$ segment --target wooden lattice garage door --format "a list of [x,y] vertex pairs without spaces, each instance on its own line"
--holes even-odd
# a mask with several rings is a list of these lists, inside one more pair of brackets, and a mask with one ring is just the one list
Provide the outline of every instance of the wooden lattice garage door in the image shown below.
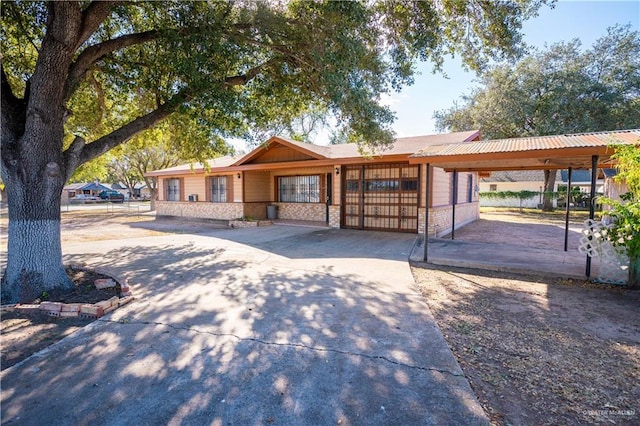
[[342,227],[356,229],[379,230],[409,232],[417,232],[418,210],[418,197],[419,167],[405,164],[377,164],[371,165],[347,166],[343,167]]

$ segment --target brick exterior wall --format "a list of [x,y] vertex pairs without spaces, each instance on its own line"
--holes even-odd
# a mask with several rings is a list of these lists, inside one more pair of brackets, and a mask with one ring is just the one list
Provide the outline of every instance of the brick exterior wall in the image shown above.
[[[273,204],[278,206],[277,218],[284,219],[314,221],[326,221],[326,204],[312,203],[268,203],[264,202],[246,203],[221,203],[199,202],[178,202],[156,201],[157,216],[170,216],[225,220],[231,220],[246,217],[262,220],[267,218],[267,205]],[[330,206],[330,226],[340,228],[340,206]]]
[[326,221],[326,205],[321,203],[282,203],[278,202],[272,204],[277,205],[278,209],[277,218],[280,219],[300,220],[313,221]]
[[243,207],[243,203],[222,203],[200,202],[178,202],[156,201],[156,212],[158,216],[170,216],[187,217],[209,219],[230,220],[239,218],[244,215]]
[[339,205],[331,205],[329,208],[329,226],[333,228],[340,228],[340,214],[341,210]]
[[[429,236],[435,236],[440,237],[451,232],[452,206],[439,207],[431,208],[429,212]],[[479,204],[475,202],[456,205],[456,224],[455,229],[458,229],[470,223],[479,219]],[[418,231],[420,234],[424,234],[424,208],[419,208]]]

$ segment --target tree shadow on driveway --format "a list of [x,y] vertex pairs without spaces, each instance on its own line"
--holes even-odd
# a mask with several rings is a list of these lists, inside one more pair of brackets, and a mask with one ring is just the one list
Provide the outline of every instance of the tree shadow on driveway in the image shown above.
[[[119,272],[129,271],[137,300],[2,374],[2,423],[36,424],[53,420],[58,424],[159,424],[486,424],[486,419],[420,295],[409,288],[412,279],[405,259],[395,281],[389,279],[399,262],[382,259],[343,259],[350,264],[296,260],[282,255],[298,253],[289,242],[281,240],[277,254],[232,241],[201,236],[187,242],[150,239],[101,252],[99,244],[93,253],[67,255],[68,259],[111,268]],[[335,248],[342,237],[322,243]],[[378,270],[388,270],[388,275],[374,273]],[[369,264],[373,271],[362,271]]]

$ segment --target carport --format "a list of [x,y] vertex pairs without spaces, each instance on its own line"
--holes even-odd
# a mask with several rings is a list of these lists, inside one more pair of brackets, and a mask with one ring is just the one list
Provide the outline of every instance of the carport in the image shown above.
[[[453,191],[454,207],[452,213],[455,219],[455,201],[457,197],[457,173],[462,172],[473,172],[486,173],[503,170],[551,170],[566,169],[568,173],[568,185],[570,189],[572,170],[587,169],[591,171],[590,205],[589,218],[594,219],[597,168],[611,168],[615,164],[611,157],[614,152],[612,146],[617,144],[634,145],[640,144],[640,129],[606,132],[545,136],[457,143],[428,147],[410,156],[410,164],[427,164],[427,189],[433,166],[439,167],[453,173]],[[429,243],[428,232],[424,232],[422,261],[429,262]],[[568,199],[566,205],[564,250],[567,251],[567,245],[570,205]],[[585,267],[585,277],[591,278],[591,257],[587,256]],[[429,207],[424,216],[425,230],[429,230]],[[431,207],[431,194],[427,194],[427,204]],[[450,238],[455,239],[454,228]]]

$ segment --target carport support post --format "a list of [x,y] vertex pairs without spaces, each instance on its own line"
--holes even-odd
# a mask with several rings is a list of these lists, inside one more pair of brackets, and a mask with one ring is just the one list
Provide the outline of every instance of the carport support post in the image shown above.
[[426,165],[426,180],[425,203],[425,220],[423,242],[423,261],[426,262],[428,261],[428,242],[429,220],[429,213],[430,179],[430,165],[428,162]]
[[565,226],[564,247],[564,251],[567,252],[568,250],[568,230],[569,226],[570,204],[571,187],[572,181],[572,169],[570,166],[568,169],[568,177],[567,188],[566,203]]
[[[596,189],[597,167],[599,157],[596,155],[592,156],[591,179],[591,190],[589,208],[589,219],[593,221],[595,213]],[[586,265],[586,270],[585,274],[588,279],[591,274],[591,257],[587,254]],[[591,231],[588,238],[591,242],[592,237]]]
[[453,172],[453,187],[452,214],[452,222],[451,235],[451,239],[454,240],[455,232],[455,208],[457,203],[458,195],[458,173],[455,169]]

